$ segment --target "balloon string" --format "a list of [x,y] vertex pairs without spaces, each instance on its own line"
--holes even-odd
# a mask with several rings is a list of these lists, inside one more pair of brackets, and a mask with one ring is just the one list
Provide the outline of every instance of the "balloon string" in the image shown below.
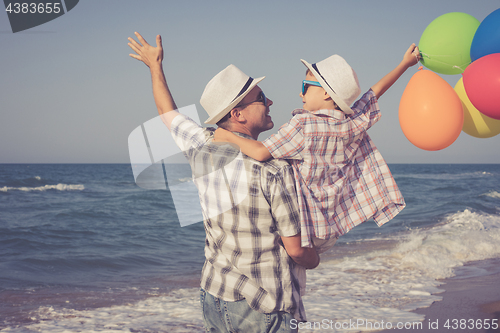
[[420,51],[420,52],[422,56],[421,60],[423,60],[424,56],[429,59],[430,59],[435,62],[442,64],[451,66],[451,68],[458,69],[459,69],[463,72],[462,73],[466,70],[464,69],[471,63],[466,63],[462,65],[458,66],[456,65],[452,65],[446,62],[441,61],[434,59],[430,58],[434,56],[443,58],[444,57],[454,57],[458,55],[461,55],[461,53],[458,53],[454,55],[430,55]]

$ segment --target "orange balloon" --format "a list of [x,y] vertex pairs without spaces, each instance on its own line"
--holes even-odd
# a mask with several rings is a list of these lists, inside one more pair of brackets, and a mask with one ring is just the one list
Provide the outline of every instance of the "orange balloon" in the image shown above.
[[462,103],[456,92],[447,82],[434,72],[427,70],[419,70],[410,80],[402,96],[399,107],[399,122],[405,136],[413,145],[425,150],[434,151],[443,149],[451,145],[458,137],[462,130],[464,118]]

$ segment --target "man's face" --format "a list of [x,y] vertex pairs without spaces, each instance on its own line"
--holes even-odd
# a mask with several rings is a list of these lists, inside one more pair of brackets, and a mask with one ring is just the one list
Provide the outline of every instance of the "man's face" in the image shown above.
[[267,98],[266,105],[263,104],[261,93],[263,91],[256,85],[243,99],[239,104],[244,106],[240,109],[242,113],[246,120],[246,125],[252,134],[253,137],[255,138],[262,132],[269,130],[273,128],[274,124],[270,115],[269,116],[270,111],[269,107],[273,104],[272,100],[268,99]]

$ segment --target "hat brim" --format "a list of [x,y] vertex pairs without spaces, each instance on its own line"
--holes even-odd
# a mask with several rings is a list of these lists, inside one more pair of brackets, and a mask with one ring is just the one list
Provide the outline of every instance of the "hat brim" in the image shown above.
[[313,66],[306,61],[302,59],[301,60],[301,61],[312,73],[321,85],[332,99],[340,108],[344,113],[348,114],[352,114],[354,113],[350,106],[345,103],[343,99],[338,96],[325,81],[319,73],[315,70]]
[[239,96],[235,99],[225,108],[215,115],[208,118],[205,122],[205,124],[215,124],[220,120],[238,104],[255,86],[265,78],[265,76],[259,78],[253,79],[246,91],[245,91]]

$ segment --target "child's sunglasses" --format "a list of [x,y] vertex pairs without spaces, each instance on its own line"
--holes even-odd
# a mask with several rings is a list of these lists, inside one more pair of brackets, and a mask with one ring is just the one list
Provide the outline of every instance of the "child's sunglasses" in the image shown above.
[[302,95],[305,95],[310,84],[311,85],[317,86],[321,87],[321,84],[319,82],[315,81],[303,80],[302,83]]

